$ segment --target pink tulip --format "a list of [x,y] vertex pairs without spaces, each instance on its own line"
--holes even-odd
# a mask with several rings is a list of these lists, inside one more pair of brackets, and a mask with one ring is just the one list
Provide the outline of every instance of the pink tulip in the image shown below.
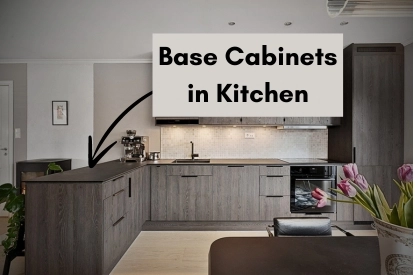
[[327,203],[327,193],[322,190],[318,188],[317,188],[311,192],[312,197],[318,200],[317,207],[319,208],[325,206]]
[[346,178],[348,178],[354,181],[356,176],[358,175],[358,169],[356,164],[352,163],[351,163],[344,166],[343,165],[343,170]]
[[323,198],[319,200],[317,204],[317,208],[319,208],[324,207],[327,203],[327,199],[328,198],[324,197]]
[[364,192],[368,190],[369,188],[369,187],[368,183],[363,175],[358,174],[355,179],[355,184],[359,186]]
[[405,164],[398,168],[397,172],[399,179],[403,182],[412,182],[413,180],[413,169],[412,164]]
[[338,188],[342,191],[344,195],[350,198],[355,197],[357,192],[356,189],[349,183],[349,179],[344,179],[344,180],[337,184]]

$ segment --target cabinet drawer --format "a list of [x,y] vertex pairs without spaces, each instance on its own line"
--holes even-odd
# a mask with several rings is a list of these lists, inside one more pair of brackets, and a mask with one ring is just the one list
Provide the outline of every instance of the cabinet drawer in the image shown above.
[[290,196],[279,196],[275,197],[269,196],[260,196],[260,219],[264,221],[272,221],[274,217],[290,217]]
[[104,199],[109,197],[123,189],[126,191],[128,183],[128,175],[123,175],[111,180],[107,181],[103,183],[103,191]]
[[275,195],[290,195],[290,176],[260,176],[260,196]]
[[104,209],[104,230],[108,229],[108,228],[119,220],[126,212],[126,206],[128,191],[127,193],[125,189],[123,189],[109,197],[105,199],[103,203]]
[[125,214],[107,229],[104,233],[104,268],[105,274],[109,274],[109,273],[117,263],[127,249],[129,244],[129,228],[128,224],[129,220],[129,213],[125,213]]
[[201,175],[199,176],[208,175],[212,175],[212,166],[210,165],[205,166],[203,165],[172,165],[167,167],[167,175]]
[[289,176],[290,174],[290,166],[273,165],[270,165],[266,166],[260,166],[260,175],[285,175]]

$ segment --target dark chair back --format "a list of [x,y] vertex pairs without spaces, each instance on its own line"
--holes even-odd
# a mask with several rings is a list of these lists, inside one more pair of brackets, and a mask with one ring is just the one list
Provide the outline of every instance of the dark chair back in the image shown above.
[[329,217],[278,217],[274,219],[274,233],[276,237],[281,236],[332,236],[331,223]]

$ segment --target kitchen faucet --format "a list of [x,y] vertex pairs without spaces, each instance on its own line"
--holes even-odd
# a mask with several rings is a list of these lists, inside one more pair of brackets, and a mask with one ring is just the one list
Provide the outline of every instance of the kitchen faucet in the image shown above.
[[190,140],[191,146],[191,157],[193,161],[195,157],[199,157],[199,154],[194,154],[194,143],[191,141]]

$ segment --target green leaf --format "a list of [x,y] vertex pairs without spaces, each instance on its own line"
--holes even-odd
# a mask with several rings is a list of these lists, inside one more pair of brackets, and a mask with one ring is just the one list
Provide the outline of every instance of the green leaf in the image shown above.
[[395,204],[394,203],[393,209],[392,209],[389,222],[396,225],[400,226],[401,224],[401,223],[398,213],[397,205]]
[[413,228],[413,198],[410,198],[408,202],[404,204],[404,215],[406,222],[408,228]]
[[384,195],[379,186],[375,185],[374,188],[376,189],[379,196],[379,198],[386,213],[390,215],[391,211],[390,207]]
[[389,222],[388,218],[382,203],[379,197],[379,195],[376,186],[374,186],[373,191],[373,195],[375,204],[382,220],[385,221]]
[[381,218],[373,202],[369,196],[364,192],[360,189],[360,187],[353,182],[351,181],[349,181],[352,186],[357,190],[357,195],[355,196],[360,196],[360,197],[367,205],[367,209],[370,208],[371,210],[371,212],[375,213],[375,217]]
[[24,195],[13,195],[15,196],[11,196],[11,197],[6,203],[4,208],[8,211],[12,213],[14,213],[21,209],[23,206],[24,208]]

